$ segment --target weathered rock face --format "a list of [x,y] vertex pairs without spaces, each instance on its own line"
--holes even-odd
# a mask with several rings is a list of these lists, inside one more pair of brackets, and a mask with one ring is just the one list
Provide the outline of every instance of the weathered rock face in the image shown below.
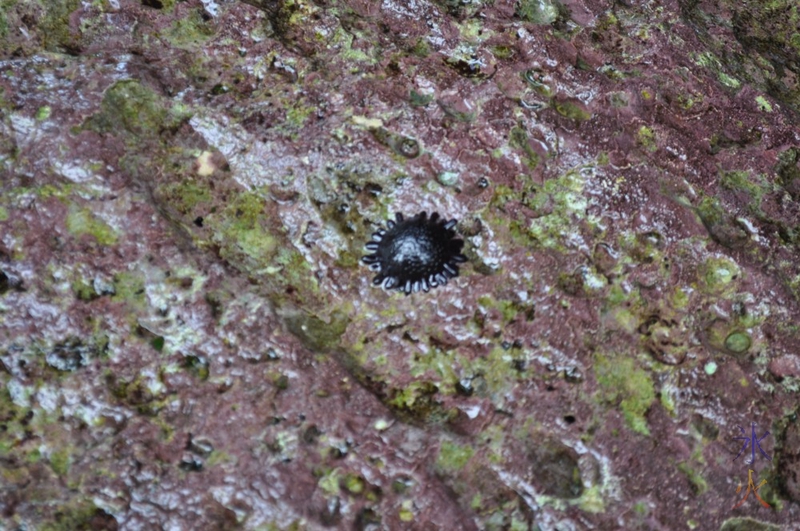
[[[0,511],[9,529],[775,529],[799,521],[797,414],[800,276],[800,159],[797,6],[789,0],[742,6],[740,2],[452,1],[276,0],[224,1],[124,0],[31,2],[0,5],[0,462]],[[468,261],[446,286],[407,297],[371,286],[372,273],[358,261],[371,234],[397,211],[410,216],[422,211],[456,219]],[[751,468],[756,491],[740,506]]]

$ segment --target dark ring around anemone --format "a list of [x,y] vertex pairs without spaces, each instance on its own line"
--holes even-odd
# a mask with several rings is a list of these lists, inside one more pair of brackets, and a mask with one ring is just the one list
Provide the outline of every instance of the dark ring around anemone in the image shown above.
[[385,227],[373,233],[371,241],[366,244],[365,248],[373,253],[363,257],[362,261],[377,273],[373,280],[374,285],[382,285],[384,289],[395,289],[408,295],[413,292],[423,291],[428,292],[430,288],[447,284],[448,280],[457,276],[459,272],[458,264],[466,262],[467,258],[461,252],[464,243],[462,239],[456,237],[455,227],[458,222],[454,219],[447,221],[434,212],[429,218],[426,212],[422,212],[406,220],[401,213],[396,213],[395,220],[388,220]]

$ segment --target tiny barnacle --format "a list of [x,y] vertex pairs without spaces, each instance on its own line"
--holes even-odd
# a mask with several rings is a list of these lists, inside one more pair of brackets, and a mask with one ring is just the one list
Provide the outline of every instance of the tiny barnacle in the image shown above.
[[461,252],[464,243],[462,239],[456,237],[456,219],[446,220],[433,212],[429,218],[426,212],[422,212],[406,220],[400,212],[382,228],[372,235],[372,240],[364,247],[373,253],[363,257],[362,261],[377,273],[373,280],[374,285],[381,285],[386,289],[395,289],[403,292],[407,295],[421,290],[427,292],[432,287],[447,284],[448,280],[457,276],[459,271],[458,264],[466,262],[467,258]]

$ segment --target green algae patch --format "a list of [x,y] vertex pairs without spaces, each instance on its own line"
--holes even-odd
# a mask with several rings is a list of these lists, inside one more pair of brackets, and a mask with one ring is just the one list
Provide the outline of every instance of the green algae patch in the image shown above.
[[742,354],[748,351],[752,343],[750,336],[746,332],[736,331],[728,335],[725,340],[724,345],[727,350],[735,354]]
[[126,132],[137,137],[148,137],[157,135],[166,128],[176,126],[179,122],[187,117],[178,111],[173,113],[168,109],[159,95],[149,88],[134,80],[124,80],[118,82],[107,89],[104,95],[100,111],[91,117],[85,122],[84,127],[102,134],[118,134],[122,132]]
[[704,332],[704,340],[707,345],[720,352],[731,354],[741,359],[745,354],[751,350],[753,341],[752,337],[746,330],[746,325],[758,326],[758,321],[747,323],[746,319],[738,318],[731,322],[721,319],[717,319],[707,326]]
[[656,136],[653,130],[646,126],[641,126],[637,132],[636,136],[637,142],[642,148],[651,153],[655,152],[658,148],[656,141]]
[[765,216],[761,207],[764,196],[774,190],[775,186],[769,183],[767,177],[762,174],[752,177],[748,171],[731,171],[723,173],[720,179],[720,185],[724,188],[732,191],[745,193],[749,199],[749,210],[760,218]]
[[496,299],[487,295],[478,298],[478,303],[484,310],[496,310],[502,318],[503,324],[505,326],[517,320],[521,316],[527,321],[532,321],[535,316],[535,308],[532,303],[523,303],[516,301],[504,299]]
[[749,517],[734,517],[726,520],[720,528],[720,531],[780,531],[783,529],[781,526],[775,525],[765,522],[759,521]]
[[25,436],[26,427],[22,422],[26,417],[30,410],[22,407],[14,403],[7,381],[4,377],[0,382],[3,385],[0,388],[0,457],[4,457],[10,454],[18,446],[20,442]]
[[178,48],[189,49],[195,49],[213,36],[214,32],[210,24],[203,19],[203,13],[202,9],[193,9],[186,15],[176,19],[172,26],[163,33],[163,37]]
[[694,62],[700,66],[708,69],[716,74],[719,82],[729,88],[736,90],[741,87],[741,82],[724,71],[724,67],[718,58],[712,52],[704,52],[694,56]]
[[[337,27],[332,36],[328,37],[329,41],[327,46],[338,49],[338,57],[350,63],[376,64],[377,60],[374,56],[374,48],[370,46],[368,53],[358,48],[353,48],[353,43],[357,42],[361,45],[372,42],[370,38],[360,35],[352,33],[356,28],[349,28],[349,31],[341,27]],[[351,72],[358,72],[360,68],[356,65],[350,65]]]
[[212,199],[211,194],[208,188],[208,184],[196,182],[194,179],[188,179],[183,181],[167,184],[158,191],[164,202],[173,207],[182,215],[188,215],[192,214],[197,206],[210,203]]
[[465,445],[460,445],[446,440],[441,443],[435,465],[438,471],[448,474],[456,473],[462,470],[467,464],[473,456],[475,452],[473,448]]
[[[41,3],[41,10],[37,9],[35,24],[27,22],[21,22],[28,18],[28,9],[37,7],[35,2],[22,2],[6,0],[0,3],[0,55],[9,57],[20,53],[19,41],[6,43],[9,23],[14,24],[26,24],[29,34],[26,40],[23,56],[31,55],[42,50],[59,53],[80,48],[80,34],[70,28],[70,16],[81,4],[80,0],[50,0]],[[19,10],[13,14],[14,7]]]
[[687,462],[682,462],[677,465],[678,470],[685,475],[690,482],[692,490],[695,495],[701,495],[708,491],[708,484],[701,474],[696,470]]
[[773,112],[773,108],[769,101],[764,97],[764,96],[760,95],[755,98],[755,101],[758,106],[760,110],[770,113]]
[[650,434],[644,415],[655,399],[655,393],[653,383],[648,373],[636,367],[634,360],[620,356],[611,358],[598,354],[595,359],[594,371],[600,390],[600,397],[602,401],[609,404],[618,405],[629,428],[645,436]]
[[145,280],[141,273],[137,272],[121,272],[116,274],[113,279],[114,291],[112,299],[116,301],[129,303],[136,307],[142,307],[146,304],[145,291]]
[[63,477],[67,475],[70,465],[70,453],[68,449],[61,449],[52,453],[49,458],[50,465],[52,469],[58,476]]
[[558,3],[552,0],[520,0],[516,5],[516,15],[523,20],[538,25],[547,25],[553,23],[558,19],[559,13]]
[[580,122],[590,120],[592,115],[582,104],[577,101],[567,100],[553,100],[553,108],[561,115],[567,118]]
[[59,506],[56,510],[52,521],[43,523],[37,528],[40,531],[65,531],[99,529],[116,529],[116,521],[113,517],[89,501],[79,501],[66,505]]
[[113,229],[103,221],[96,217],[87,209],[82,209],[75,207],[71,207],[66,219],[66,226],[68,231],[75,236],[89,235],[94,237],[100,245],[114,245],[117,241],[117,235]]
[[704,197],[697,205],[694,210],[698,216],[713,240],[718,243],[728,248],[734,248],[741,247],[749,238],[748,234],[741,228],[719,200],[713,197]]
[[511,129],[509,136],[509,145],[514,148],[522,151],[524,155],[523,161],[530,171],[535,170],[539,163],[539,156],[531,146],[526,132],[522,127],[516,126]]
[[[275,267],[271,260],[276,256],[279,245],[278,235],[273,235],[269,228],[269,219],[267,215],[267,202],[255,193],[245,192],[232,199],[222,213],[210,215],[206,218],[206,225],[214,231],[212,240],[219,248],[219,254],[224,259],[252,274],[257,272],[270,273],[270,266]],[[276,269],[273,273],[277,273],[280,269]]]
[[558,250],[564,250],[564,241],[570,239],[579,234],[578,221],[586,219],[586,210],[588,206],[588,200],[583,194],[585,184],[584,179],[580,174],[579,170],[571,170],[559,178],[546,181],[542,187],[535,192],[532,197],[526,199],[526,205],[536,211],[540,210],[547,213],[531,220],[526,235],[536,247]]
[[737,283],[736,281],[741,277],[741,271],[737,264],[730,260],[724,257],[722,258],[709,258],[701,267],[699,273],[699,280],[702,288],[706,293],[714,295],[720,295],[729,293],[735,290]]
[[324,321],[315,315],[302,311],[297,311],[284,316],[288,329],[303,342],[306,347],[315,352],[326,352],[332,350],[339,345],[340,338],[346,329],[350,321],[345,313],[338,311],[332,312],[329,322]]
[[384,403],[399,417],[410,422],[439,423],[451,420],[454,412],[445,411],[437,398],[439,391],[437,383],[425,380],[411,382],[402,388],[395,388],[390,390]]

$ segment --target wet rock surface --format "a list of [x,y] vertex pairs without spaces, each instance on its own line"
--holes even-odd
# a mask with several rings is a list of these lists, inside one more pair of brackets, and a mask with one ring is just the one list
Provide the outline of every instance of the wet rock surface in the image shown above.
[[[569,1],[154,0],[85,2],[6,2],[0,12],[0,514],[7,529],[797,529],[799,435],[796,425],[800,346],[800,186],[797,9],[794,3]],[[424,212],[456,220],[467,262],[446,286],[407,297],[371,286],[372,274],[360,261],[370,236],[396,212]],[[765,508],[752,492],[740,507],[750,468]]]

